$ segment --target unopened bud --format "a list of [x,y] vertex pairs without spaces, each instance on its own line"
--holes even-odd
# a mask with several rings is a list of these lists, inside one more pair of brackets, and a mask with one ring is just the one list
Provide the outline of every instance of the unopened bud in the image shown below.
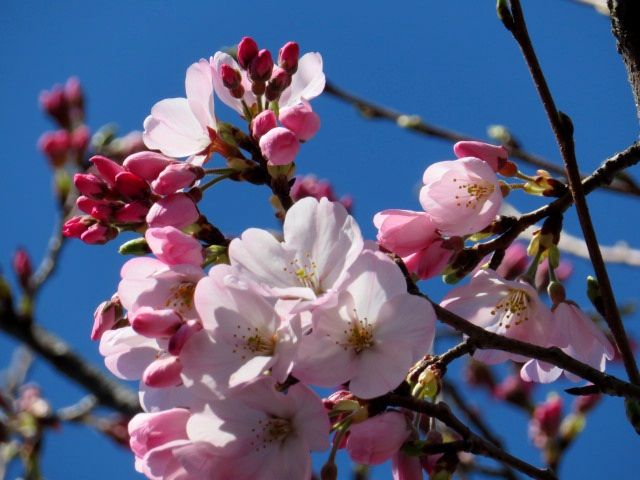
[[255,41],[250,37],[243,37],[239,44],[238,43],[237,54],[238,62],[241,67],[246,70],[248,69],[251,63],[258,53],[258,47]]
[[268,50],[264,49],[259,51],[255,58],[253,59],[249,68],[249,77],[255,82],[265,82],[269,80],[271,76],[274,64],[271,54]]
[[241,76],[239,72],[229,65],[223,64],[220,68],[220,72],[222,79],[223,83],[226,88],[231,90],[237,88],[241,83]]
[[12,264],[14,271],[18,279],[20,285],[23,289],[27,289],[29,285],[29,281],[32,274],[32,266],[30,258],[28,253],[25,249],[21,248],[14,253]]
[[266,98],[270,101],[274,101],[278,99],[283,91],[290,85],[291,81],[291,76],[286,71],[279,67],[275,67],[272,74],[271,78],[266,88],[265,93]]
[[587,295],[589,299],[599,313],[604,317],[604,305],[603,300],[600,289],[597,279],[591,276],[587,276]]
[[499,174],[505,177],[512,177],[516,175],[518,171],[518,167],[517,166],[514,162],[507,160],[501,165],[501,166],[498,170]]
[[280,49],[278,59],[279,66],[288,73],[292,75],[296,72],[298,67],[299,51],[299,45],[295,42],[288,42]]
[[547,288],[547,292],[553,304],[553,305],[557,305],[566,300],[566,294],[565,289],[562,284],[556,281],[551,281]]

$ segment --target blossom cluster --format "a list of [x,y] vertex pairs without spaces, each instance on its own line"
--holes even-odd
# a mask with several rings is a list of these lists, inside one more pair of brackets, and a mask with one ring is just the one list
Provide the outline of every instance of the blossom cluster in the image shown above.
[[[187,68],[184,98],[164,99],[154,105],[144,123],[143,141],[149,150],[130,154],[122,162],[96,154],[88,171],[74,175],[79,213],[64,224],[63,234],[91,243],[106,243],[125,230],[143,235],[121,247],[121,252],[137,254],[123,265],[117,292],[96,309],[91,337],[98,341],[108,369],[121,379],[139,381],[142,412],[130,421],[129,432],[137,470],[151,479],[173,478],[300,479],[311,478],[311,452],[328,450],[332,431],[333,445],[323,476],[330,479],[336,449],[345,448],[353,461],[374,465],[392,459],[396,479],[422,478],[422,471],[436,472],[439,455],[423,456],[404,447],[444,441],[435,430],[420,430],[420,415],[372,401],[391,392],[409,390],[414,397],[433,399],[438,393],[438,376],[427,369],[413,378],[407,373],[430,353],[435,335],[435,312],[427,298],[407,293],[407,280],[423,280],[450,272],[467,244],[490,234],[508,190],[518,188],[542,193],[556,185],[543,174],[537,180],[521,175],[503,147],[477,142],[460,142],[454,146],[455,160],[434,163],[425,170],[419,198],[423,211],[385,210],[374,216],[378,243],[365,241],[350,211],[350,197],[337,201],[330,185],[311,177],[293,179],[300,145],[314,137],[321,123],[309,102],[324,90],[325,80],[320,53],[299,54],[298,44],[289,41],[280,49],[277,60],[246,36],[233,52],[220,52]],[[573,302],[565,298],[556,251],[558,232],[543,228],[530,248],[531,266],[522,247],[512,246],[498,270],[478,267],[468,285],[455,287],[440,305],[488,331],[541,346],[557,346],[570,355],[602,371],[614,348],[599,327]],[[251,227],[235,238],[227,238],[205,219],[198,205],[207,189],[224,179],[270,185],[276,198],[288,197],[292,206],[276,201],[282,234]],[[504,351],[477,350],[473,358],[490,365],[510,360],[523,364],[520,377],[525,381],[552,382],[564,372],[558,367]],[[234,109],[246,123],[246,132],[215,118],[214,97]],[[552,307],[547,307],[534,285],[536,273],[548,284]],[[226,159],[226,168],[205,168],[214,154]],[[529,184],[510,185],[497,176],[528,178]],[[318,394],[318,388],[334,389],[324,401]]]

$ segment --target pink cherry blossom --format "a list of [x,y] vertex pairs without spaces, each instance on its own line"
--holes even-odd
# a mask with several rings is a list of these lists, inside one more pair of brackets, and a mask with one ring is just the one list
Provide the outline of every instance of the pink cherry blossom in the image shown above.
[[149,228],[145,233],[146,242],[153,253],[160,261],[168,265],[188,264],[193,265],[198,267],[202,265],[204,259],[202,246],[199,241],[172,226],[155,228]]
[[475,157],[487,162],[494,172],[498,172],[503,163],[508,159],[508,152],[506,148],[502,146],[498,146],[476,141],[460,141],[455,144],[453,148],[455,154],[457,158],[470,157]]
[[157,103],[152,107],[150,115],[145,119],[143,137],[145,144],[149,149],[158,150],[171,157],[179,157],[196,156],[194,163],[201,164],[207,159],[209,154],[208,149],[212,142],[210,132],[216,130],[216,121],[213,106],[213,88],[211,67],[206,60],[202,59],[198,63],[194,63],[187,69],[185,82],[186,98],[172,98],[163,100]]
[[251,284],[237,279],[232,268],[226,265],[217,265],[212,268],[209,275],[198,283],[195,294],[195,303],[205,329],[193,337],[181,352],[184,382],[205,398],[211,397],[213,393],[252,379],[270,370],[277,381],[284,382],[291,370],[298,339],[302,334],[299,319],[282,319],[275,311],[275,300],[266,298]]
[[154,192],[159,195],[168,195],[176,192],[181,189],[193,186],[195,182],[204,176],[204,172],[202,168],[193,164],[183,163],[175,163],[167,166],[160,172],[155,180],[151,183],[151,187]]
[[103,302],[97,307],[94,313],[94,321],[91,336],[91,340],[99,340],[105,331],[112,329],[121,318],[123,313],[121,304],[117,294],[114,294],[111,299]]
[[168,265],[159,260],[147,257],[137,257],[126,262],[121,269],[121,275],[122,279],[118,287],[118,293],[123,306],[133,315],[141,307],[150,307],[154,309],[165,309],[170,308],[177,312],[184,320],[198,319],[194,306],[193,297],[197,282],[205,275],[202,269],[192,265]]
[[423,176],[424,185],[420,192],[420,202],[424,210],[429,214],[440,231],[446,235],[468,235],[481,230],[489,225],[495,219],[502,202],[502,193],[495,173],[487,163],[477,158],[466,157],[453,161],[446,161],[433,164],[426,169]]
[[154,181],[163,170],[170,165],[176,163],[176,161],[157,152],[143,151],[128,156],[123,162],[123,166],[129,171],[148,182]]
[[279,115],[279,119],[283,126],[291,131],[302,141],[306,141],[312,138],[318,131],[320,127],[320,118],[312,109],[308,101],[302,99],[300,103],[282,108]]
[[385,462],[398,452],[404,442],[409,438],[411,431],[407,424],[407,420],[404,414],[396,411],[391,411],[377,415],[362,422],[352,425],[349,430],[349,436],[346,443],[346,448],[351,459],[358,463],[368,465],[375,465]]
[[302,338],[297,361],[292,374],[304,382],[326,387],[333,387],[349,381],[349,391],[358,397],[367,399],[382,395],[396,388],[404,379],[409,368],[431,348],[435,332],[435,314],[430,304],[423,298],[406,293],[404,278],[397,266],[383,254],[364,251],[349,271],[350,281],[342,286],[337,305],[331,308],[325,307],[313,311],[313,331]]
[[[491,270],[483,270],[474,274],[469,285],[458,287],[451,291],[441,302],[441,306],[453,312],[471,322],[491,332],[546,347],[551,327],[551,312],[542,302],[536,290],[525,281],[506,281]],[[526,361],[526,357],[497,350],[479,350],[474,353],[474,358],[489,364],[495,364],[510,359],[517,361]]]
[[436,226],[429,215],[423,212],[416,212],[405,210],[386,210],[376,214],[373,221],[378,230],[377,238],[380,245],[386,249],[395,253],[403,259],[409,271],[421,279],[426,279],[441,273],[444,268],[451,258],[454,252],[443,247],[443,238],[438,234]]
[[157,413],[141,413],[132,418],[128,427],[130,438],[130,446],[136,457],[136,470],[144,474],[151,480],[169,478],[186,480],[186,473],[177,459],[173,458],[172,449],[181,446],[190,444],[185,426],[191,414],[187,409],[175,408]]
[[279,241],[268,231],[252,228],[245,231],[240,238],[234,239],[229,246],[229,256],[232,265],[239,269],[239,272],[261,285],[269,295],[290,299],[301,299],[311,308],[321,302],[328,300],[334,293],[339,284],[345,280],[347,270],[354,262],[362,250],[363,242],[359,228],[353,218],[349,216],[341,204],[322,199],[305,198],[295,203],[289,210],[285,218],[283,227],[284,241]]
[[265,110],[259,114],[252,120],[251,125],[251,131],[253,136],[258,140],[264,135],[271,130],[277,127],[277,120],[276,116],[274,112],[270,110]]
[[232,478],[236,480],[269,480],[273,479],[296,480],[311,478],[311,462],[310,451],[323,451],[329,447],[329,422],[321,400],[312,390],[300,383],[289,388],[286,394],[277,392],[275,380],[270,377],[261,377],[248,383],[242,384],[229,391],[227,396],[206,406],[203,412],[194,414],[187,423],[187,431],[190,439],[196,442],[206,442],[211,443],[222,460],[217,466],[216,474],[220,478]]

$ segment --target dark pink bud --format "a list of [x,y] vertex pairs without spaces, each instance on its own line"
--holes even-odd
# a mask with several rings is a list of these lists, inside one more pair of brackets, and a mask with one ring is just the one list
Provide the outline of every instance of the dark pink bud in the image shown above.
[[63,166],[66,161],[69,149],[71,145],[71,139],[69,134],[65,129],[52,132],[45,132],[40,138],[38,142],[38,147],[48,158],[52,166],[57,167]]
[[76,77],[70,77],[67,81],[64,88],[64,94],[69,104],[81,109],[83,108],[84,101],[84,97],[81,85],[79,79]]
[[281,68],[291,75],[293,75],[297,71],[299,55],[299,45],[295,42],[288,42],[279,50],[278,62]]
[[95,223],[95,219],[94,219],[87,215],[82,216],[76,216],[71,218],[65,222],[62,228],[62,232],[65,237],[72,238],[79,238],[89,227]]
[[16,275],[20,284],[24,288],[28,287],[30,278],[32,274],[32,266],[30,258],[26,250],[20,247],[15,253],[13,257],[12,262],[13,268]]
[[246,70],[249,66],[258,53],[258,47],[255,41],[250,37],[243,37],[238,45],[237,52],[238,62],[241,67]]
[[277,127],[264,134],[260,139],[259,144],[262,153],[270,165],[287,165],[293,162],[299,150],[300,146],[299,141],[296,135],[288,129],[281,127]]
[[116,228],[100,223],[96,223],[89,227],[85,232],[80,235],[80,239],[86,243],[91,244],[103,244],[114,238],[118,235],[118,231]]
[[85,174],[79,173],[74,175],[73,181],[78,191],[83,195],[91,198],[98,199],[103,198],[109,189],[107,184],[99,177],[93,174]]
[[90,132],[87,126],[83,125],[74,130],[71,134],[70,145],[72,149],[78,152],[84,152],[88,146],[90,138]]
[[320,127],[320,119],[318,115],[312,111],[311,104],[304,100],[295,105],[281,109],[279,119],[283,126],[295,133],[301,141],[306,141],[310,139],[316,134]]
[[146,221],[150,227],[158,227],[173,226],[179,229],[186,227],[197,221],[200,215],[196,205],[191,197],[184,193],[175,193],[161,199],[152,205],[146,217]]
[[271,54],[267,49],[261,49],[251,63],[249,70],[249,75],[252,80],[258,82],[265,82],[270,79],[274,64]]
[[168,346],[168,352],[174,355],[178,355],[189,338],[203,328],[199,322],[191,319],[189,322],[183,323],[177,331],[171,336]]
[[174,160],[159,153],[147,151],[142,151],[128,156],[124,161],[123,165],[127,170],[148,182],[155,180],[160,173],[169,165],[176,163]]
[[231,66],[226,64],[220,66],[220,71],[223,83],[226,88],[232,90],[238,87],[241,83],[241,76],[239,72]]
[[147,385],[156,388],[164,388],[179,385],[181,382],[180,374],[182,369],[179,358],[175,356],[164,356],[153,361],[145,370],[142,377],[142,381]]
[[251,128],[252,134],[255,138],[259,140],[263,135],[277,126],[277,119],[274,112],[270,110],[264,110],[253,119],[251,123]]
[[543,403],[537,406],[534,411],[532,421],[536,422],[539,429],[542,433],[548,437],[552,437],[556,435],[560,426],[562,415],[562,410],[563,402],[561,398],[557,396],[552,396]]
[[61,86],[57,85],[52,88],[52,91],[44,91],[40,93],[39,101],[42,109],[62,126],[67,128],[70,124],[69,111],[69,105],[65,93]]
[[128,171],[124,170],[116,175],[115,180],[115,184],[116,188],[122,195],[131,199],[139,199],[148,197],[150,193],[149,185],[143,179]]
[[196,181],[204,176],[204,170],[198,166],[186,163],[176,163],[166,167],[152,183],[151,186],[154,192],[159,195],[169,195],[181,189],[192,186]]
[[286,71],[279,67],[275,67],[272,74],[271,78],[266,88],[265,95],[268,101],[274,101],[278,99],[285,88],[289,86],[291,82],[291,77]]
[[127,203],[113,213],[114,222],[120,224],[133,224],[144,223],[150,207],[144,202],[137,201],[135,202]]
[[590,395],[585,395],[577,397],[573,404],[573,410],[579,413],[583,414],[587,413],[593,409],[602,399],[602,394],[592,394]]
[[117,174],[126,170],[122,166],[106,157],[98,155],[91,157],[90,161],[95,165],[95,166],[103,179],[111,186],[115,186],[115,179]]
[[172,309],[155,310],[149,307],[142,307],[135,311],[134,317],[130,319],[132,328],[138,333],[147,337],[154,338],[167,338],[174,334],[183,323],[182,318]]
[[91,336],[91,340],[98,341],[105,332],[112,329],[123,317],[123,308],[117,295],[113,295],[111,299],[103,302],[97,307],[94,313],[94,321]]
[[108,223],[110,220],[115,207],[115,204],[102,200],[97,200],[83,195],[78,198],[75,205],[81,210],[96,219]]

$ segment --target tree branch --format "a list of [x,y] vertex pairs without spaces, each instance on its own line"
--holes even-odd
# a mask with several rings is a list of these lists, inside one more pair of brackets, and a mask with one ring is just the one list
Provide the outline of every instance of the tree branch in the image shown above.
[[448,406],[441,402],[434,404],[412,398],[393,394],[389,394],[385,399],[388,405],[404,408],[430,416],[439,420],[459,434],[463,440],[459,442],[452,442],[454,446],[445,448],[456,448],[456,451],[464,451],[488,457],[510,466],[532,478],[554,480],[558,477],[550,470],[537,468],[509,454],[497,446],[475,434],[461,421],[453,414]]
[[[372,119],[380,119],[390,121],[401,127],[420,134],[439,139],[454,142],[469,140],[479,140],[468,135],[426,123],[418,116],[405,114],[381,106],[345,91],[329,81],[326,84],[324,92],[343,102],[353,105],[364,117]],[[527,152],[519,147],[507,145],[510,155],[523,161],[535,167],[540,168],[559,175],[566,175],[563,168],[540,157]],[[640,196],[640,187],[635,180],[622,171],[612,184],[604,184],[604,187],[617,192]]]
[[93,394],[102,405],[113,408],[123,414],[131,416],[140,411],[139,401],[136,394],[102,372],[72,350],[64,341],[33,322],[31,317],[27,317],[15,311],[11,298],[3,298],[0,305],[0,329],[24,344],[41,356],[64,375],[83,387]]
[[[558,111],[538,60],[527,30],[526,24],[519,0],[511,0],[511,13],[514,21],[505,24],[519,44],[548,117],[562,156],[570,189],[593,266],[600,286],[604,307],[605,318],[622,356],[627,373],[631,382],[640,386],[640,374],[624,328],[604,261],[602,255],[589,211],[576,157],[573,136],[573,128],[569,117]],[[640,64],[638,64],[637,93],[640,97]],[[640,42],[636,53],[640,54]],[[634,91],[636,87],[631,78]],[[635,10],[640,13],[640,6]]]

